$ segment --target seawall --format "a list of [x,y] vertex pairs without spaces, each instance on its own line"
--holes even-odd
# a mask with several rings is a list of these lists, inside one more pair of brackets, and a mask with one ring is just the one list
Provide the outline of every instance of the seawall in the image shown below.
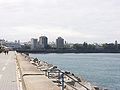
[[48,63],[41,60],[39,60],[36,58],[32,58],[27,55],[22,53],[23,54],[17,53],[16,56],[17,64],[19,68],[21,81],[22,81],[22,86],[23,90],[106,90],[108,89],[101,88],[97,86],[92,85],[91,83],[81,78],[76,76],[72,73],[67,71],[63,71],[57,68],[58,67],[51,64],[48,64]]

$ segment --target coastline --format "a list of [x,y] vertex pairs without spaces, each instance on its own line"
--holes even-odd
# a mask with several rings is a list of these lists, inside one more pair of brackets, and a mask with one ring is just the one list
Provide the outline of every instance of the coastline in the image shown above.
[[[78,88],[74,90],[79,90],[81,87],[81,90],[109,90],[107,89],[103,89],[105,88],[101,87],[91,84],[91,82],[89,82],[84,79],[78,77],[73,74],[73,73],[66,71],[61,70],[56,67],[58,66],[55,66],[44,61],[40,60],[36,58],[30,57],[28,55],[24,54],[22,54],[23,58],[24,56],[27,61],[28,59],[28,62],[32,62],[32,64],[36,66],[38,70],[39,68],[41,72],[41,70],[44,71],[45,71],[45,76],[49,78],[51,80],[55,80],[54,76],[54,74],[56,78],[56,75],[60,75],[64,74],[65,75],[64,78],[65,76],[64,81],[64,85],[70,88],[72,87],[73,88]],[[58,81],[54,81],[56,83],[60,83]],[[55,74],[58,73],[59,73],[60,71],[60,74]],[[68,89],[66,90],[71,90],[72,89]],[[76,86],[73,85],[74,83],[75,85]],[[65,84],[70,84],[68,85]],[[59,78],[59,76],[57,77]],[[62,80],[60,77],[61,80],[60,81]],[[65,90],[67,89],[63,89]]]
[[120,72],[119,73],[120,58],[120,54],[118,53],[46,53],[42,54],[43,53],[39,54],[30,54],[30,56],[36,58],[36,57],[41,60],[43,60],[57,66],[63,70],[67,70],[71,72],[72,72],[78,76],[82,76],[82,77],[96,85],[106,87],[111,90],[119,90],[120,86],[118,85],[120,84],[119,82],[120,76],[119,78]]
[[120,53],[120,50],[112,50],[114,51],[108,50],[88,50],[90,51],[86,50],[73,50],[69,49],[71,50],[67,49],[69,50],[63,49],[43,49],[39,50],[16,50],[17,52],[22,53]]

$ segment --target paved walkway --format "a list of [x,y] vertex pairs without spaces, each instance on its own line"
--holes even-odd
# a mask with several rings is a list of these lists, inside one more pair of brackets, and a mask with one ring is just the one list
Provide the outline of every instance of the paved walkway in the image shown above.
[[14,52],[10,52],[8,53],[10,54],[6,55],[3,53],[0,54],[0,90],[18,90],[17,87],[16,71],[15,56]]
[[26,75],[24,76],[23,77],[23,81],[25,85],[26,90],[61,90],[61,87],[58,87],[54,82],[53,84],[52,80],[49,79],[44,75],[43,71],[38,70],[37,67],[36,67],[33,65],[21,55],[19,54],[17,54],[17,59],[20,67],[21,73],[22,75]]

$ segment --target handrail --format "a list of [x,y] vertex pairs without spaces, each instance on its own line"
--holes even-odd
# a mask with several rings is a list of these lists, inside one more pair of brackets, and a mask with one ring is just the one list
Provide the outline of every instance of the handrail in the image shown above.
[[[85,88],[85,89],[90,90],[89,88],[82,84],[79,81],[77,81],[75,79],[71,77],[67,74],[64,72],[57,68],[57,69],[59,72],[58,73],[62,73],[63,75],[65,75],[74,81],[77,82],[80,85]],[[55,69],[52,69],[52,71],[51,70],[47,71],[48,72],[48,77],[49,77],[49,73],[53,73],[56,68]],[[22,76],[26,76],[26,75],[38,75],[38,74],[26,74]],[[64,82],[64,76],[62,76],[63,78],[61,78],[63,80],[63,82],[62,81],[63,85],[64,85],[64,83],[66,83],[66,82]],[[34,59],[34,58],[30,57],[31,59]],[[64,86],[63,87],[64,88]],[[63,90],[65,90],[63,89]],[[40,75],[40,74],[39,74]]]
[[90,90],[90,89],[86,87],[86,86],[82,84],[78,81],[77,81],[68,75],[64,73],[65,75],[73,80],[82,86],[88,90]]
[[[57,69],[59,72],[57,73],[62,73],[68,77],[76,82],[80,85],[88,90],[91,90],[89,88],[82,84],[78,81],[77,81],[73,78],[68,75],[64,72],[63,72],[59,69]],[[51,72],[49,71],[48,73],[55,73],[53,71]],[[55,70],[56,71],[56,68]],[[48,76],[49,78],[49,75]],[[65,83],[66,83],[66,82],[65,81]]]
[[43,74],[23,74],[22,77],[27,76],[28,76],[31,75],[29,76],[36,75],[45,75]]

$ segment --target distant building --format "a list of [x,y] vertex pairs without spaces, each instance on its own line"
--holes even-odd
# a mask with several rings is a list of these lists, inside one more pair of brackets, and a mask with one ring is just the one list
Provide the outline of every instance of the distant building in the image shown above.
[[15,42],[16,43],[18,43],[16,39]]
[[95,49],[99,50],[103,50],[104,49],[103,46],[96,43],[95,45]]
[[73,45],[75,44],[69,43],[66,42],[64,45],[64,48],[69,49],[73,48]]
[[49,42],[50,47],[52,48],[56,48],[56,46],[55,42],[51,41],[53,42]]
[[115,42],[115,45],[118,45],[117,39]]
[[14,50],[19,49],[21,48],[21,44],[14,42],[6,42],[5,46],[9,48]]
[[118,43],[116,39],[115,44],[115,48],[118,49]]
[[39,37],[39,47],[44,49],[47,48],[48,44],[48,38],[46,36],[43,36]]
[[18,40],[19,45],[20,44],[20,40]]
[[0,45],[5,45],[6,41],[4,39],[0,39]]
[[56,46],[59,50],[60,49],[64,48],[64,39],[62,37],[58,37],[56,40]]
[[38,45],[38,39],[36,39],[32,38],[31,41],[31,50],[33,50],[37,49]]
[[20,40],[15,40],[15,43],[19,43],[20,45]]

